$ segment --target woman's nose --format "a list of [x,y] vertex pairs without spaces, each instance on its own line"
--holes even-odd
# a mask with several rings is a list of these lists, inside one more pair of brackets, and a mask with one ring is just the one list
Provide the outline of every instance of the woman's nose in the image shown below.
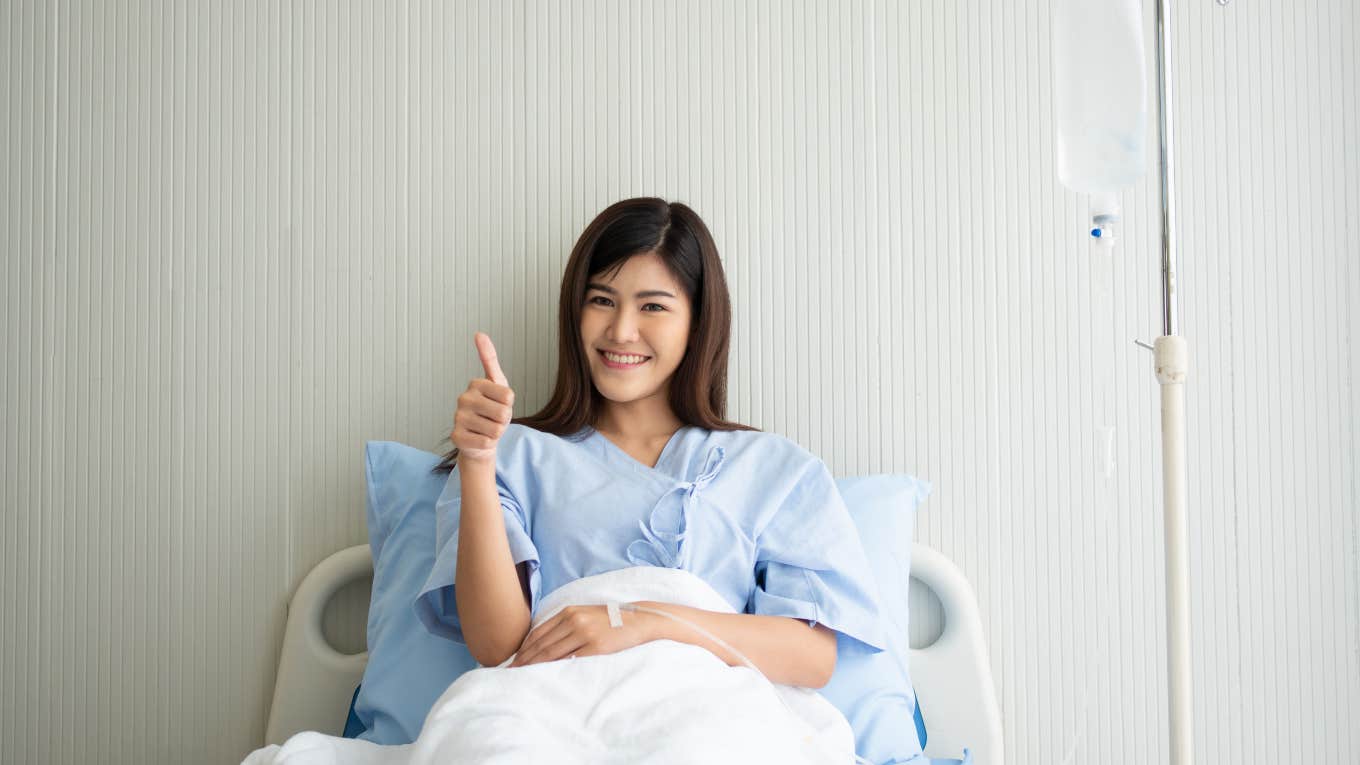
[[636,339],[636,332],[637,322],[626,312],[621,311],[611,324],[609,335],[611,341],[621,345]]

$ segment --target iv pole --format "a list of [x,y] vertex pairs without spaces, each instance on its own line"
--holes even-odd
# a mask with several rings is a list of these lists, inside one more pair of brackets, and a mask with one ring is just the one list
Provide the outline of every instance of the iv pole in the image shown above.
[[[1157,0],[1156,29],[1159,92],[1162,241],[1162,307],[1163,335],[1154,341],[1155,374],[1161,387],[1161,408],[1168,664],[1170,756],[1171,765],[1191,765],[1193,758],[1193,716],[1188,573],[1187,484],[1184,387],[1189,365],[1189,350],[1184,337],[1178,335],[1177,274],[1173,181],[1170,0]],[[1229,0],[1216,0],[1221,7]]]
[[[1189,366],[1189,349],[1185,338],[1178,334],[1176,222],[1174,200],[1171,33],[1171,0],[1156,0],[1156,37],[1159,127],[1159,159],[1161,202],[1162,335],[1151,346],[1137,339],[1135,344],[1153,351],[1156,378],[1160,386],[1164,516],[1164,554],[1166,601],[1166,627],[1170,752],[1171,765],[1191,765],[1193,761],[1193,707],[1190,632],[1185,404],[1185,387]],[[1110,243],[1103,228],[1119,220],[1118,205],[1109,189],[1100,189],[1100,205],[1092,207],[1093,236]],[[1083,16],[1082,23],[1092,24],[1090,16]],[[1230,0],[1215,0],[1220,7]],[[1137,7],[1143,0],[1130,0]],[[1071,129],[1082,130],[1080,123]]]
[[1177,334],[1178,322],[1172,140],[1171,87],[1170,0],[1157,0],[1156,29],[1160,132],[1162,304],[1163,335],[1154,344],[1155,373],[1161,388],[1161,407],[1167,631],[1167,664],[1169,695],[1170,762],[1174,765],[1189,765],[1192,761],[1192,697],[1189,626],[1186,494],[1184,385],[1188,368],[1188,348],[1184,338]]

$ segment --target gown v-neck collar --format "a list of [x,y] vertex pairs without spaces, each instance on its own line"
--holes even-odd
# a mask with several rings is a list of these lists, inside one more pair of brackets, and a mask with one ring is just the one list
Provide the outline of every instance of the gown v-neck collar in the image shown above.
[[650,475],[671,480],[683,480],[665,469],[668,458],[677,449],[683,434],[690,426],[682,425],[669,439],[658,456],[655,466],[649,466],[633,457],[603,434],[594,428],[590,428],[590,436],[600,440],[606,450],[638,471]]

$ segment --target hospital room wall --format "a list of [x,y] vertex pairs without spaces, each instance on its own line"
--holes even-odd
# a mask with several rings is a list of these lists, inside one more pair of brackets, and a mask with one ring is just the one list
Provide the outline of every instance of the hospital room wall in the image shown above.
[[[489,331],[525,414],[546,401],[554,372],[557,283],[574,237],[599,208],[627,195],[654,194],[688,202],[709,220],[721,248],[734,302],[729,416],[802,442],[840,475],[907,471],[934,482],[916,536],[958,561],[979,594],[1011,763],[1160,761],[1167,749],[1158,405],[1150,355],[1132,343],[1158,335],[1156,151],[1146,179],[1123,195],[1127,230],[1112,258],[1092,252],[1082,231],[1085,200],[1059,187],[1054,169],[1047,2],[553,3],[7,2],[0,11],[4,389],[0,602],[0,762],[234,762],[262,741],[288,593],[326,554],[365,541],[362,443],[386,438],[441,451],[457,395],[479,371],[471,334]],[[1357,561],[1357,366],[1360,206],[1359,20],[1350,0],[1272,3],[1176,2],[1176,171],[1182,329],[1192,349],[1188,412],[1196,752],[1199,762],[1239,762],[1263,755],[1340,763],[1360,757],[1360,565]],[[340,644],[361,648],[365,590],[355,587],[327,619]],[[914,630],[928,634],[934,615],[922,606]]]

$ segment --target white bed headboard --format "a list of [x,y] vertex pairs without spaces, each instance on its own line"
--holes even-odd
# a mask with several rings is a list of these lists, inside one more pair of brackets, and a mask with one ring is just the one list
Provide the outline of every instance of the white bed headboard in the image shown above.
[[[976,765],[1002,765],[1002,725],[974,592],[958,568],[937,550],[918,543],[912,550],[912,576],[936,595],[943,608],[944,626],[938,639],[928,646],[910,651],[912,681],[920,700],[928,732],[927,754],[937,757],[959,757],[965,745],[971,750]],[[369,545],[358,545],[333,554],[308,573],[291,599],[265,742],[280,744],[297,731],[311,730],[340,736],[353,693],[361,680],[368,654],[340,654],[325,640],[321,622],[328,601],[346,584],[373,574]]]

